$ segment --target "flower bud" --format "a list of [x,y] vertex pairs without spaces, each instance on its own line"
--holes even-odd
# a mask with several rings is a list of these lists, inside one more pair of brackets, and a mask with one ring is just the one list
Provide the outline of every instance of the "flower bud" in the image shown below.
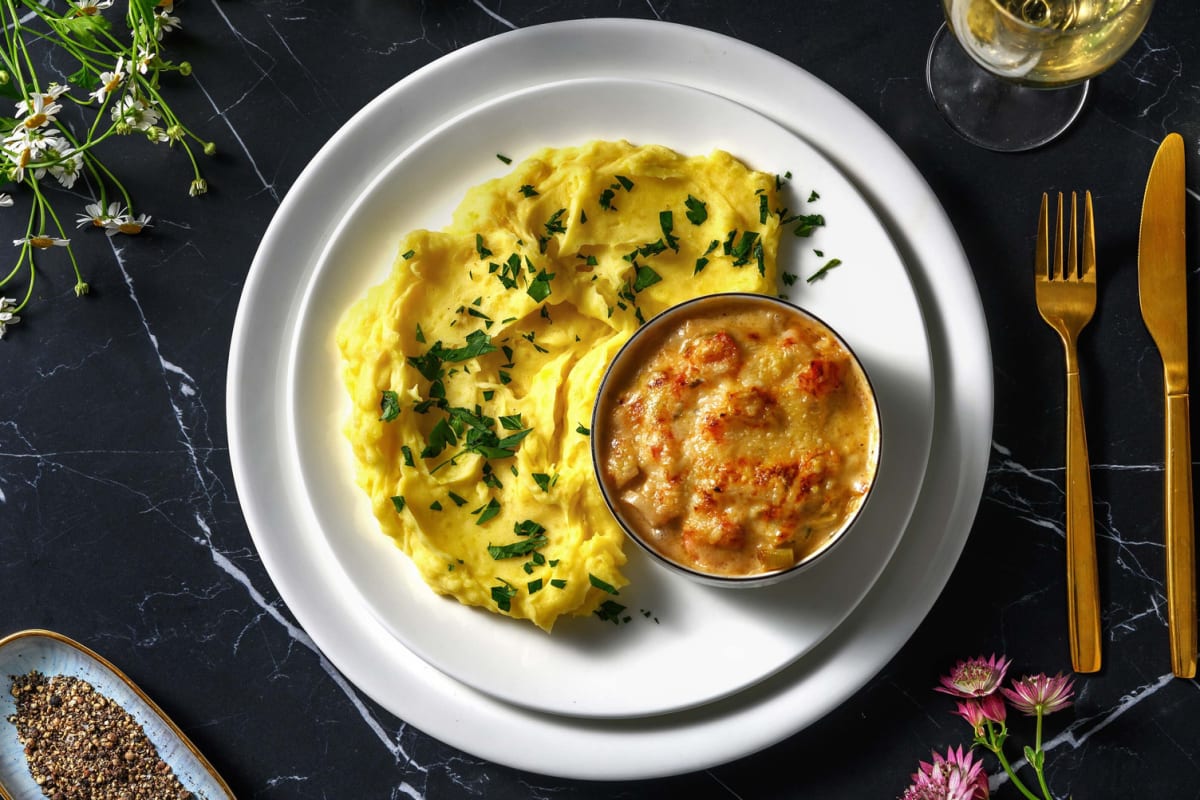
[[76,284],[74,288],[75,296],[81,297],[89,293],[90,289],[89,285],[80,279]]
[[11,76],[9,72],[5,70],[0,70],[0,85],[7,85],[11,80]]
[[190,184],[189,195],[193,197],[207,193],[208,189],[207,182],[202,178],[197,178]]
[[121,121],[117,123],[114,128],[116,133],[120,135],[126,135],[132,132],[133,128],[128,122]]
[[192,71],[192,65],[188,61],[184,61],[179,64],[179,71],[181,75],[186,76],[191,75]]
[[203,149],[204,154],[208,156],[213,156],[217,152],[215,143],[211,142],[205,142]]

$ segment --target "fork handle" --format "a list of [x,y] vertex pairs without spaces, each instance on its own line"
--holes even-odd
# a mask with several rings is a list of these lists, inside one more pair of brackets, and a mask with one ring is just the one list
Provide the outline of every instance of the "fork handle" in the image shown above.
[[1079,373],[1073,370],[1067,372],[1066,525],[1067,577],[1070,649],[1073,669],[1080,674],[1099,671],[1101,663],[1101,643],[1098,574],[1089,458],[1087,447]]
[[1197,650],[1197,630],[1192,481],[1192,465],[1190,447],[1189,398],[1186,393],[1167,395],[1165,413],[1166,454],[1165,459],[1165,544],[1169,633],[1173,674],[1179,677],[1191,678],[1196,676]]

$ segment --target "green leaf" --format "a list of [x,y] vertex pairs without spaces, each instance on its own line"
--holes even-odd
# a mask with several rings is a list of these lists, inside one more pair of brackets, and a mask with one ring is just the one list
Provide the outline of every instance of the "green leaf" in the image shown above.
[[497,604],[499,610],[507,612],[511,610],[511,601],[516,596],[518,589],[502,579],[498,578],[502,585],[491,587],[491,594],[492,598]]
[[614,601],[607,600],[594,612],[597,617],[603,621],[609,621],[615,624],[619,625],[621,620],[621,614],[626,607]]
[[395,420],[399,415],[401,410],[399,396],[395,391],[388,390],[384,390],[381,397],[380,406],[381,412],[380,421],[391,422]]
[[476,521],[476,525],[483,525],[499,514],[501,507],[499,502],[493,496],[486,505],[472,512],[472,514],[479,514],[479,517]]
[[823,279],[828,272],[842,264],[841,259],[833,258],[812,275],[807,278],[806,282],[810,284],[820,279]]
[[591,585],[611,595],[618,595],[619,591],[615,587],[603,580],[597,577],[593,574],[589,573],[589,581]]
[[649,267],[643,266],[638,266],[633,286],[634,292],[640,292],[662,280],[661,276],[655,271]]
[[405,509],[406,501],[403,496],[392,496],[391,499],[397,513],[401,512]]
[[543,588],[543,580],[540,578],[527,582],[527,592],[531,595],[539,591]]
[[699,200],[689,194],[685,202],[687,219],[694,225],[701,225],[708,217],[706,203]]
[[535,536],[545,532],[545,527],[533,520],[525,520],[518,523],[514,523],[514,534],[522,536]]
[[548,543],[546,535],[539,534],[507,545],[499,546],[489,544],[487,548],[489,554],[493,559],[498,560],[523,556],[528,554]]
[[527,288],[527,294],[537,302],[541,302],[551,295],[552,292],[550,282],[557,274],[548,274],[545,270],[541,270]]
[[429,458],[440,453],[448,446],[453,446],[457,444],[458,439],[447,420],[443,418],[437,422],[431,431],[428,443],[421,453],[421,458]]
[[463,347],[440,351],[440,355],[443,361],[450,362],[462,362],[492,352],[497,349],[491,342],[491,337],[482,330],[476,330],[466,336],[466,343]]

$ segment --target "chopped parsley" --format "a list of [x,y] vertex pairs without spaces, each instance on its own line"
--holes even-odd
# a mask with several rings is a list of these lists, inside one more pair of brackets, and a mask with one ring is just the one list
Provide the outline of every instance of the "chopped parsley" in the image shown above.
[[618,625],[622,622],[621,616],[626,607],[611,600],[606,600],[597,609],[594,613],[597,617],[603,621],[608,621]]
[[700,225],[706,221],[708,215],[706,204],[689,194],[685,202],[687,219],[694,225]]
[[471,512],[473,514],[478,514],[478,518],[475,525],[483,525],[499,514],[501,507],[499,502],[493,496],[487,504]]
[[558,589],[564,589],[568,582],[564,579],[550,579],[550,585]]
[[499,546],[489,544],[487,548],[489,555],[496,560],[519,557],[527,555],[548,543],[548,538],[541,533],[507,545]]
[[817,280],[824,278],[828,272],[842,264],[841,259],[833,258],[813,274],[806,279],[806,282],[811,284]]
[[516,595],[518,590],[509,583],[501,578],[496,578],[502,585],[491,587],[491,594],[493,601],[497,603],[499,610],[506,612],[511,611],[511,601]]
[[507,165],[512,163],[512,159],[505,155],[497,153],[496,156],[500,161]]
[[542,491],[547,492],[557,481],[558,477],[558,473],[551,475],[544,473],[532,473],[532,477],[536,484]]
[[475,239],[475,248],[480,259],[486,258],[492,256],[492,251],[485,246],[483,236],[476,232]]
[[540,303],[550,296],[552,292],[550,282],[556,277],[556,273],[548,273],[544,270],[540,270],[537,274],[526,290],[528,295],[536,301]]
[[392,422],[400,415],[400,403],[398,394],[394,391],[388,390],[384,390],[381,397],[380,406],[381,412],[380,421],[387,422]]
[[579,423],[576,428],[576,432],[585,436],[590,436],[590,430],[581,423]]
[[391,500],[398,514],[403,511],[406,505],[406,499],[402,496],[391,496]]
[[539,194],[533,186],[529,184],[525,184],[519,187],[519,191],[523,194],[524,197],[533,197]]
[[643,266],[637,266],[633,288],[634,292],[640,292],[662,280],[661,276],[654,270],[649,267]]
[[543,580],[540,578],[527,582],[527,590],[530,595],[535,594],[543,588]]
[[589,573],[589,581],[592,586],[612,595],[618,595],[619,591],[615,587],[593,574]]

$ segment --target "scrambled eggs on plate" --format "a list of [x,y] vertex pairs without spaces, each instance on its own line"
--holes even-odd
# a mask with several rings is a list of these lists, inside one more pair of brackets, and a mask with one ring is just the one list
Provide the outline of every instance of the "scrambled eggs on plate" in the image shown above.
[[643,321],[684,299],[724,291],[774,293],[780,218],[776,177],[750,170],[726,152],[690,158],[660,146],[598,141],[579,147],[541,150],[501,178],[471,188],[444,231],[416,230],[403,237],[391,275],[346,312],[336,333],[353,410],[345,428],[358,465],[358,482],[366,492],[383,531],[407,553],[433,591],[491,611],[529,620],[548,632],[561,614],[620,613],[611,597],[624,583],[623,534],[604,504],[593,472],[587,429],[600,380],[611,358]]

